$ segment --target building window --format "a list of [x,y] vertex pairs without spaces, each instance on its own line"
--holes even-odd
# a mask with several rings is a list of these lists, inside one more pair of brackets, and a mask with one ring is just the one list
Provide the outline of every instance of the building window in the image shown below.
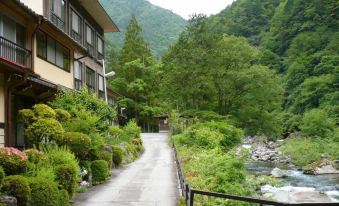
[[90,56],[94,56],[94,32],[92,28],[88,25],[86,23],[86,39],[85,46],[88,51],[88,52]]
[[75,61],[74,64],[74,86],[76,90],[80,90],[82,87],[82,79],[83,81],[82,74],[82,63],[78,61]]
[[95,92],[95,71],[91,69],[88,67],[86,67],[86,84],[88,88],[91,92]]
[[108,96],[107,100],[109,105],[113,107],[115,106],[115,103],[113,97],[109,96]]
[[51,10],[51,20],[56,26],[64,31],[65,31],[65,26],[66,8],[66,4],[65,0],[50,0]]
[[97,38],[97,58],[100,60],[104,58],[104,46],[102,38],[98,37]]
[[104,83],[104,77],[100,75],[98,75],[98,92],[99,98],[105,99],[105,95],[104,86],[105,88]]
[[76,41],[80,43],[81,43],[82,37],[82,20],[80,16],[74,11],[72,9],[71,14],[71,37]]
[[70,53],[68,49],[52,38],[43,32],[38,30],[37,35],[37,55],[41,58],[63,69],[64,70],[69,72]]

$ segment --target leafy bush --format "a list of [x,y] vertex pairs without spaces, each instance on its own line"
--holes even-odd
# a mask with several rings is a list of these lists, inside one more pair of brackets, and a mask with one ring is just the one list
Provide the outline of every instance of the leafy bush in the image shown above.
[[[75,156],[70,150],[65,147],[62,147],[50,146],[46,148],[45,147],[45,152],[48,158],[48,162],[54,169],[55,167],[56,178],[59,183],[60,187],[65,187],[65,189],[70,193],[68,194],[72,194],[75,189],[73,183],[78,183],[80,180],[80,168],[78,162],[75,157]],[[71,184],[67,186],[65,186],[67,183]],[[63,172],[62,169],[66,169]],[[64,181],[67,180],[66,182]]]
[[129,121],[124,127],[123,130],[124,135],[129,138],[131,139],[134,138],[140,138],[141,130],[141,129],[134,120]]
[[55,172],[56,180],[59,184],[59,188],[66,190],[68,193],[69,197],[72,197],[77,187],[78,180],[79,180],[76,168],[72,167],[71,165],[65,164],[62,164],[55,166],[54,170]]
[[52,108],[47,105],[43,104],[37,104],[33,106],[32,109],[35,114],[35,116],[37,119],[42,118],[50,118],[55,119],[56,117],[56,113]]
[[33,177],[35,178],[30,178],[29,184],[31,191],[31,205],[38,206],[61,206],[59,200],[60,199],[59,195],[58,184],[53,181],[48,180],[37,177]]
[[30,189],[28,180],[24,177],[19,175],[12,175],[14,176],[9,176],[5,177],[3,185],[1,189],[2,192],[8,195],[16,197],[18,202],[18,206],[28,206],[31,198],[31,191]]
[[121,147],[117,145],[113,146],[112,145],[113,155],[113,161],[115,166],[117,166],[121,165],[122,161],[123,153],[123,151]]
[[105,160],[107,162],[108,166],[108,168],[110,168],[112,164],[112,156],[113,156],[111,151],[109,151],[103,150],[99,152],[99,160]]
[[57,143],[62,143],[63,136],[64,132],[64,130],[62,126],[57,120],[50,118],[40,118],[35,122],[29,125],[26,130],[26,135],[31,145],[35,144],[39,144],[41,142],[47,143],[50,141],[54,141]]
[[71,116],[66,110],[60,109],[56,109],[54,110],[56,113],[56,119],[61,122],[65,122],[70,120]]
[[70,198],[67,191],[63,189],[59,191],[59,205],[62,206],[69,206],[69,202]]
[[18,115],[19,117],[20,122],[25,123],[23,124],[28,125],[34,121],[35,121],[36,118],[33,110],[29,109],[23,109],[21,110],[20,110]]
[[0,165],[0,189],[1,187],[1,186],[5,177],[5,173],[2,167]]
[[319,109],[314,109],[304,113],[304,114],[301,125],[301,130],[304,135],[310,137],[330,137],[333,133],[335,127],[335,123],[332,119],[328,117],[327,113],[323,110]]
[[93,182],[93,184],[99,184],[106,181],[106,179],[109,175],[109,173],[107,161],[103,160],[96,160],[91,163],[91,167]]
[[40,163],[42,161],[47,160],[47,158],[46,154],[43,154],[45,153],[36,149],[29,149],[24,151],[24,153],[27,155],[29,163],[30,162],[36,164]]
[[123,134],[123,130],[118,126],[110,126],[108,130],[109,134],[113,137],[111,138],[118,138]]
[[222,142],[223,137],[221,133],[217,131],[213,131],[213,130],[207,127],[196,128],[198,129],[193,128],[188,130],[188,136],[189,140],[188,144],[193,144],[199,146],[197,147],[213,149],[214,148],[220,146],[221,140]]
[[83,160],[87,155],[91,147],[91,138],[87,135],[77,132],[68,132],[64,134],[63,144],[68,146],[73,153],[75,154],[78,159]]
[[12,175],[16,174],[23,173],[27,167],[27,162],[28,158],[27,158],[26,154],[17,149],[9,147],[4,147],[6,148],[0,148],[0,166],[2,166],[4,170],[7,175]]

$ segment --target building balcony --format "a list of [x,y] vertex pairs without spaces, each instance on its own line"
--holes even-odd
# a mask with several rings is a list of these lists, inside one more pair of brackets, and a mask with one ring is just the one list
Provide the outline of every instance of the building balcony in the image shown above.
[[50,20],[54,25],[60,29],[65,32],[65,21],[61,18],[55,13],[52,11],[50,11]]
[[26,49],[23,47],[5,38],[0,36],[0,61],[12,65],[19,67],[23,69],[30,69],[31,67],[31,51]]

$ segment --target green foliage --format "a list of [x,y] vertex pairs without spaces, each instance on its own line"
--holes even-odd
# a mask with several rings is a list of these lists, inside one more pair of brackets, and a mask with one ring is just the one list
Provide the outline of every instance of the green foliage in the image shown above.
[[43,161],[47,160],[47,157],[43,152],[36,149],[27,149],[29,150],[24,150],[24,152],[27,156],[28,157],[28,161],[35,164],[38,164]]
[[118,126],[111,126],[108,131],[110,136],[108,138],[108,143],[111,144],[118,144],[122,142],[125,138],[123,134],[123,130]]
[[330,118],[328,116],[326,112],[320,109],[314,109],[305,113],[300,127],[303,134],[308,137],[328,137],[332,136],[335,126],[335,125],[334,121]]
[[128,122],[123,128],[123,135],[124,135],[130,139],[135,138],[140,138],[141,130],[141,129],[134,120],[132,120]]
[[7,176],[8,175],[12,175],[19,174],[25,172],[25,171],[27,167],[27,158],[26,154],[17,149],[13,148],[8,148],[4,147],[6,148],[0,148],[0,165],[4,170]]
[[197,128],[209,127],[212,131],[216,131],[220,132],[223,136],[220,142],[220,144],[226,151],[241,143],[242,138],[244,135],[242,130],[231,125],[225,122],[215,122],[211,121],[213,122],[209,122],[197,124],[192,127]]
[[66,190],[68,193],[69,197],[72,197],[77,187],[78,181],[79,180],[77,168],[76,168],[71,165],[65,164],[61,164],[56,166],[55,165],[54,172],[55,170],[56,181],[58,182],[59,186],[59,188]]
[[109,44],[113,41],[117,52],[122,48],[124,41],[124,34],[125,34],[132,15],[136,15],[136,17],[140,22],[142,28],[144,28],[142,33],[145,38],[150,44],[150,48],[154,54],[155,53],[157,57],[161,57],[162,54],[166,51],[168,46],[174,43],[177,39],[177,35],[184,29],[186,22],[183,18],[173,12],[154,5],[147,1],[138,1],[132,2],[121,0],[101,0],[100,2],[108,13],[117,24],[121,32],[113,35],[110,34],[106,36]]
[[337,142],[332,140],[316,139],[304,138],[299,139],[289,139],[284,142],[283,148],[283,152],[287,155],[291,157],[293,163],[301,167],[305,166],[321,158],[322,154],[327,154],[330,159],[334,160],[339,158],[339,146]]
[[106,181],[106,179],[109,175],[109,173],[107,161],[103,160],[96,160],[91,163],[91,169],[93,177],[93,184],[99,184]]
[[39,118],[39,119],[27,127],[26,131],[26,135],[31,145],[38,144],[41,142],[45,143],[52,142],[61,143],[63,139],[64,130],[62,126],[57,120],[50,118]]
[[32,109],[35,114],[36,119],[43,118],[48,118],[55,119],[56,117],[56,113],[53,109],[48,106],[44,104],[37,104],[33,106]]
[[9,176],[5,177],[3,185],[1,189],[1,191],[5,194],[16,197],[16,198],[18,202],[18,206],[29,206],[29,204],[31,197],[31,192],[27,178],[22,176],[16,175],[12,175],[14,176]]
[[113,145],[115,146],[112,146],[113,156],[113,161],[115,166],[117,167],[121,165],[123,157],[123,151],[121,147],[117,145]]
[[61,122],[69,121],[71,117],[71,115],[66,111],[62,109],[56,109],[54,110],[56,113],[56,119]]
[[48,159],[48,164],[52,166],[55,169],[56,179],[58,182],[60,187],[66,189],[71,197],[76,188],[76,184],[80,181],[80,168],[75,156],[70,150],[65,147],[61,147],[49,146],[45,149],[45,154],[47,155]]
[[33,178],[30,178],[29,182],[29,186],[31,190],[31,199],[30,204],[36,206],[61,206],[60,202],[59,201],[59,194],[58,185],[53,181],[48,180],[37,177]]
[[77,158],[81,160],[85,159],[91,147],[91,138],[87,135],[77,132],[68,132],[64,134],[64,137],[63,144],[69,147],[72,152],[74,153]]
[[70,113],[73,121],[64,122],[63,125],[67,131],[76,132],[81,132],[85,134],[90,135],[91,130],[102,132],[107,131],[109,125],[109,121],[116,118],[116,110],[107,104],[103,100],[99,99],[93,94],[89,92],[86,88],[85,88],[80,91],[64,91],[58,94],[57,98],[50,103],[51,106],[56,109],[62,109]]
[[3,184],[4,177],[5,179],[5,174],[4,170],[0,165],[0,187],[1,189],[1,185]]

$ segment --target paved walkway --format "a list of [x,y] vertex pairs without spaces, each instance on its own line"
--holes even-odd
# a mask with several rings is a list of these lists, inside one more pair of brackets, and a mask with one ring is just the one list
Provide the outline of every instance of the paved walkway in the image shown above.
[[88,192],[80,194],[76,197],[74,205],[79,206],[109,206],[113,205],[122,206],[173,206],[177,205],[179,192],[178,191],[178,187],[175,166],[171,148],[167,145],[168,133],[155,133],[150,134],[142,134],[142,138],[144,143],[145,151],[141,158],[129,165],[117,170],[113,170],[112,178],[108,183],[95,187]]

